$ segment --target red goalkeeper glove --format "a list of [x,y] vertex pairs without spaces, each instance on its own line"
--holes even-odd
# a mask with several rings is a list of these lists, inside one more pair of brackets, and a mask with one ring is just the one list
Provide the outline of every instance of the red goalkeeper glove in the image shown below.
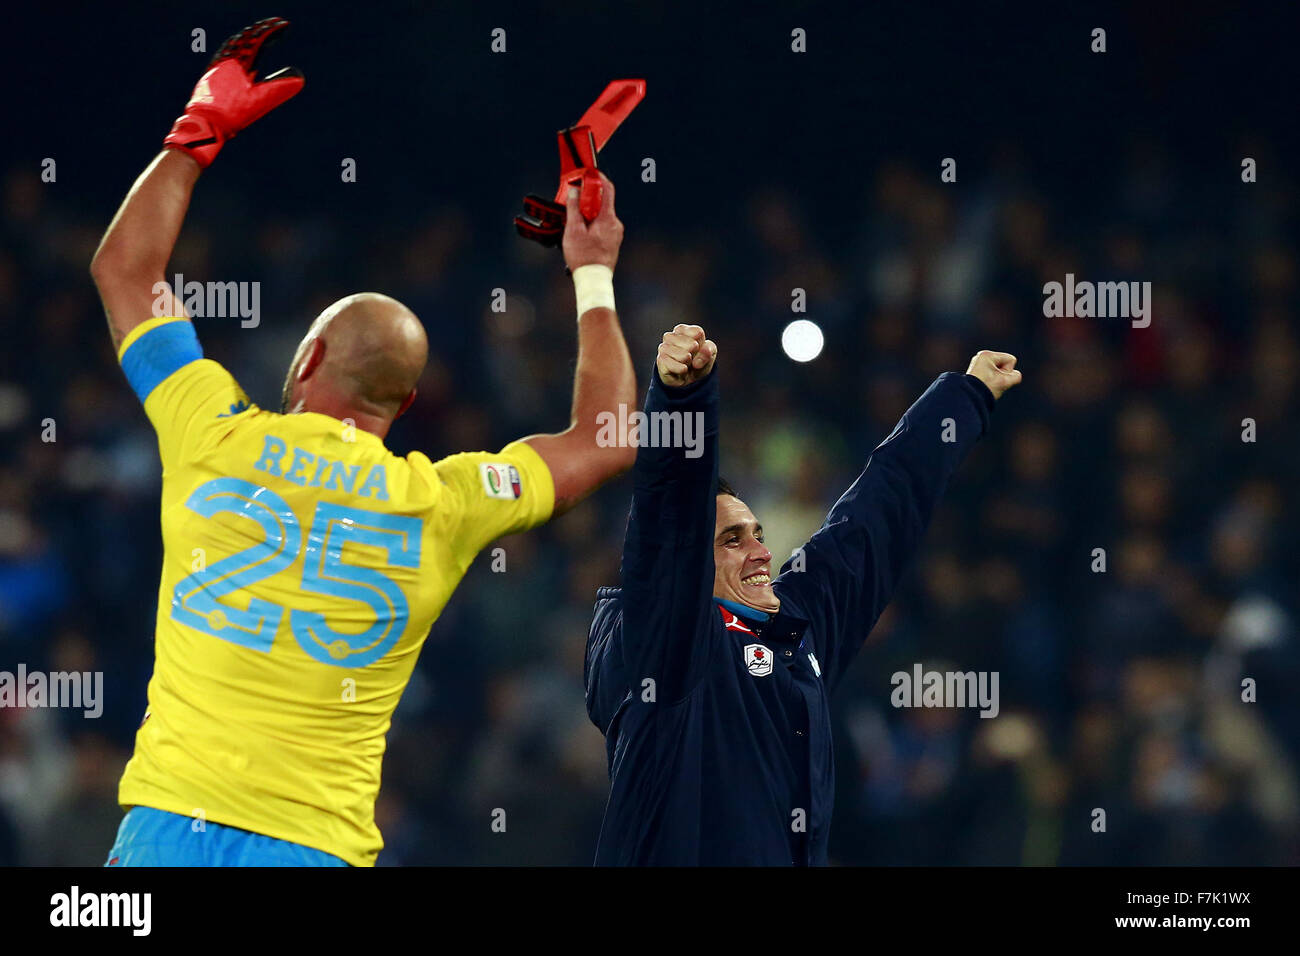
[[265,46],[289,25],[286,19],[268,18],[249,26],[227,39],[211,60],[209,68],[199,80],[185,109],[164,140],[164,147],[184,151],[205,168],[210,164],[226,141],[258,119],[299,92],[305,81],[300,71],[291,67],[281,69],[260,80],[256,79],[257,63]]
[[560,245],[567,216],[566,201],[569,188],[574,185],[580,189],[579,208],[585,220],[591,222],[599,214],[602,203],[602,185],[597,169],[597,155],[615,131],[645,96],[646,82],[642,79],[612,81],[574,127],[559,131],[558,138],[561,167],[559,185],[553,202],[532,193],[525,197],[523,214],[515,217],[514,222],[519,235],[548,246]]

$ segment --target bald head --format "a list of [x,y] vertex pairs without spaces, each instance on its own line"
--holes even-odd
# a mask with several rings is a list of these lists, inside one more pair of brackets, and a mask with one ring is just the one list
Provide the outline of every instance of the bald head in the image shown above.
[[358,293],[337,301],[319,315],[298,347],[284,387],[283,412],[318,412],[340,418],[354,417],[359,426],[376,431],[362,423],[366,418],[383,421],[383,431],[405,409],[427,361],[427,337],[417,316],[395,299],[378,293]]

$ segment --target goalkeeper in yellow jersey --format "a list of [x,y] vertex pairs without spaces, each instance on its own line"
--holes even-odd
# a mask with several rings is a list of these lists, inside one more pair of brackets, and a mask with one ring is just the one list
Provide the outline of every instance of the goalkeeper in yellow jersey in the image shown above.
[[436,462],[417,452],[398,458],[383,443],[392,422],[410,406],[428,351],[421,321],[396,300],[372,292],[349,296],[326,309],[312,324],[289,366],[280,414],[252,405],[228,370],[203,355],[180,300],[162,281],[195,183],[226,140],[300,91],[304,79],[291,69],[258,80],[256,62],[265,43],[288,24],[265,20],[233,36],[218,52],[154,161],[136,181],[100,244],[91,267],[124,372],[157,433],[163,474],[161,521],[164,550],[148,708],[118,790],[125,816],[107,865],[372,865],[383,844],[374,820],[386,731],[428,631],[477,553],[494,538],[540,525],[632,465],[635,448],[603,447],[596,441],[598,412],[634,402],[634,374],[613,305],[612,274],[623,235],[607,180],[600,216],[587,223],[571,197],[562,248],[578,289],[578,344],[572,423],[563,433],[525,437],[496,452],[458,454]]

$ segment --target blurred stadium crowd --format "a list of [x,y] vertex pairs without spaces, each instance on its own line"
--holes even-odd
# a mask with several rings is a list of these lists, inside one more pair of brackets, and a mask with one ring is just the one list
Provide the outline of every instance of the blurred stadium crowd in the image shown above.
[[[836,696],[838,790],[831,853],[839,864],[1298,864],[1300,514],[1293,491],[1300,479],[1300,382],[1293,186],[1188,172],[1150,140],[1133,144],[1123,178],[1085,203],[1007,151],[981,180],[943,186],[935,169],[883,162],[845,202],[862,224],[850,243],[822,239],[799,195],[779,188],[754,190],[741,223],[656,234],[637,225],[631,195],[657,186],[620,183],[627,237],[615,285],[643,389],[659,335],[678,321],[699,322],[719,344],[723,394],[723,472],[754,509],[781,559],[808,536],[907,406],[935,376],[985,347],[1017,353],[1026,381],[999,404],[991,433],[957,475],[915,567]],[[9,345],[0,355],[0,669],[104,671],[105,715],[0,709],[0,864],[101,864],[120,820],[115,787],[145,705],[159,567],[158,464],[152,431],[115,363],[87,267],[107,217],[17,167],[3,179],[0,309]],[[582,658],[595,587],[615,582],[630,485],[625,478],[551,526],[504,540],[506,571],[495,574],[482,554],[436,625],[393,724],[378,811],[386,864],[589,864],[607,789],[604,742],[583,711]],[[399,233],[282,218],[252,199],[228,192],[190,216],[173,269],[191,279],[261,280],[261,324],[209,318],[196,324],[208,355],[228,365],[259,405],[276,408],[283,371],[311,316],[339,295],[370,288],[400,297],[427,321],[433,354],[416,406],[394,431],[390,446],[439,456],[564,427],[573,362],[572,293],[558,258],[455,208],[436,208],[420,228]],[[890,707],[890,675],[919,661],[929,669],[999,671],[1002,713]],[[1153,322],[1143,330],[1122,319],[1044,319],[1042,284],[1076,277],[1154,283]],[[788,361],[777,344],[784,324],[810,317],[826,330],[827,351],[805,367]],[[807,316],[791,314],[792,289],[808,291]],[[508,292],[504,314],[487,308],[494,287]],[[1258,702],[1241,702],[1244,677],[1258,682]],[[490,829],[494,808],[507,810],[506,833]],[[1242,441],[1244,418],[1255,420],[1256,441]]]

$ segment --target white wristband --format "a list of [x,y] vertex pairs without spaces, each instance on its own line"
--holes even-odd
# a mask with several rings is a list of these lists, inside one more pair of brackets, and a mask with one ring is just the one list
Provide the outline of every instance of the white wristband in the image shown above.
[[611,267],[600,264],[589,264],[578,267],[572,271],[577,307],[577,314],[580,318],[587,311],[594,308],[606,308],[614,310],[615,306],[612,278],[613,274]]

